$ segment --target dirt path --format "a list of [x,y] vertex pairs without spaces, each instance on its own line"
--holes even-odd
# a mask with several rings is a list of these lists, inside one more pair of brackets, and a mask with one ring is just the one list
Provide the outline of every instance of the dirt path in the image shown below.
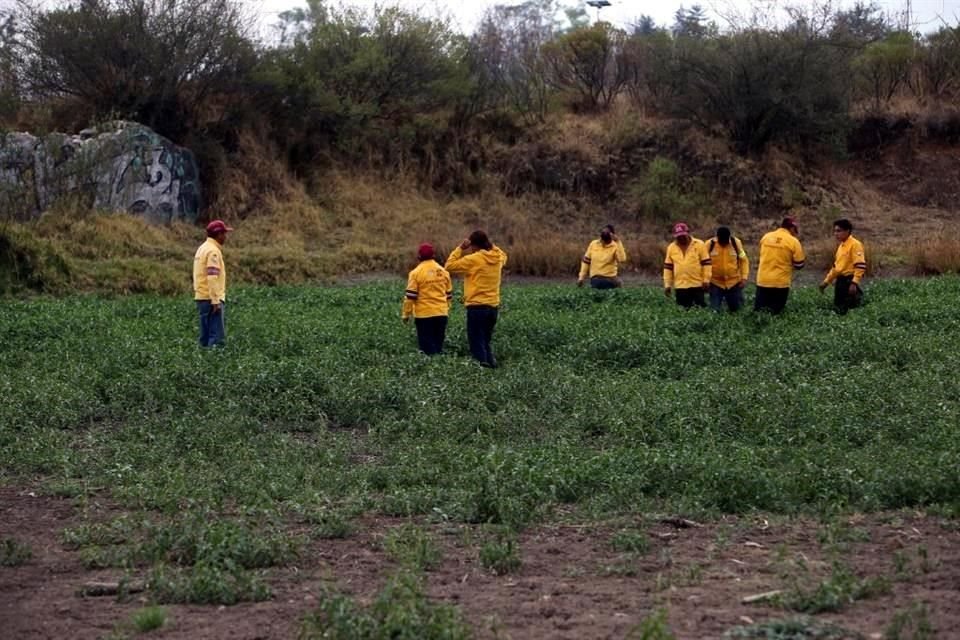
[[[960,638],[960,533],[957,522],[913,512],[843,517],[829,524],[797,519],[731,518],[688,528],[649,517],[642,522],[595,525],[550,525],[534,528],[520,535],[521,569],[505,576],[493,576],[476,559],[483,532],[474,527],[423,524],[443,551],[443,563],[428,575],[429,596],[459,606],[479,638],[623,638],[648,615],[662,608],[668,612],[669,626],[678,639],[718,638],[734,626],[794,615],[768,603],[742,604],[743,597],[788,587],[796,580],[812,586],[831,575],[835,561],[841,561],[859,578],[877,577],[889,583],[890,593],[857,601],[837,613],[821,614],[818,618],[862,633],[865,638],[881,638],[896,614],[922,602],[937,638]],[[62,529],[82,523],[71,501],[35,495],[25,490],[0,489],[0,537],[29,543],[34,556],[20,567],[0,567],[0,636],[7,638],[101,638],[112,633],[147,601],[143,598],[121,603],[110,597],[79,597],[79,586],[90,580],[119,578],[119,572],[85,570],[78,553],[66,549],[60,539]],[[227,638],[234,640],[295,637],[303,616],[312,611],[329,586],[369,603],[396,567],[381,548],[383,533],[407,520],[367,517],[357,523],[357,533],[347,539],[310,541],[295,565],[269,571],[269,581],[275,595],[271,601],[227,607],[168,606],[170,624],[150,636],[166,638]],[[647,548],[643,553],[618,552],[610,541],[622,531]]]

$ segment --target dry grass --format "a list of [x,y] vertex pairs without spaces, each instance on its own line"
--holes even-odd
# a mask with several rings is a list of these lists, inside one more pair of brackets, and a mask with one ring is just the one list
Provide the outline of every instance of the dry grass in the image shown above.
[[915,273],[919,275],[934,275],[952,273],[960,273],[960,239],[953,237],[937,237],[925,240],[914,245],[910,254],[910,263]]
[[[614,223],[625,242],[629,260],[623,273],[659,274],[672,220],[648,220],[624,188],[612,201],[547,192],[506,197],[499,176],[487,174],[477,194],[454,199],[424,191],[414,177],[384,177],[373,172],[329,171],[308,181],[310,188],[290,175],[254,137],[241,143],[243,151],[219,186],[209,217],[221,217],[237,228],[226,248],[232,281],[270,284],[324,282],[338,276],[372,273],[402,274],[412,266],[415,247],[422,242],[433,242],[441,258],[475,228],[484,228],[509,254],[510,273],[538,277],[572,278],[577,272],[582,251],[603,224]],[[888,188],[855,164],[820,166],[815,177],[788,154],[774,150],[746,169],[761,172],[783,186],[789,213],[798,216],[809,265],[803,280],[818,278],[830,267],[835,247],[830,225],[835,218],[848,217],[867,247],[871,276],[956,272],[960,263],[960,241],[943,239],[955,216],[953,210],[900,206]],[[162,229],[125,215],[94,214],[78,203],[65,203],[33,223],[4,227],[5,238],[26,248],[20,255],[38,261],[34,275],[44,291],[91,290],[121,293],[145,291],[187,295],[190,290],[190,261],[204,234],[198,227],[180,224]],[[631,139],[681,135],[683,148],[709,164],[738,167],[743,162],[717,141],[688,128],[671,132],[671,122],[647,118],[624,104],[608,113],[597,116],[560,114],[538,134],[545,145],[599,161]],[[755,266],[758,238],[776,226],[786,209],[759,217],[736,200],[736,194],[714,190],[702,207],[686,214],[696,236],[708,239],[718,224],[726,224],[741,238]]]

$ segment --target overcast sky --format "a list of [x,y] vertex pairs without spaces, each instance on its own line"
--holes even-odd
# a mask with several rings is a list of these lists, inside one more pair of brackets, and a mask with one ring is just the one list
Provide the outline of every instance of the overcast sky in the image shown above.
[[[353,6],[371,7],[375,4],[398,4],[432,15],[447,15],[465,32],[472,31],[486,8],[499,4],[518,4],[510,0],[439,0],[432,2],[421,0],[353,0],[345,3]],[[626,27],[642,14],[651,15],[658,24],[672,24],[674,11],[682,5],[689,7],[698,1],[662,0],[610,0],[611,6],[602,10],[601,15],[604,20]],[[912,0],[912,22],[914,31],[928,32],[935,30],[942,24],[941,18],[954,26],[960,18],[960,0]],[[723,19],[719,16],[734,13],[748,14],[753,6],[760,3],[747,0],[698,0],[700,4],[712,12],[711,17],[723,26]],[[304,2],[296,0],[245,0],[253,10],[259,12],[267,24],[275,22],[277,13],[291,8],[305,6]],[[899,19],[904,13],[907,0],[876,0],[877,4]],[[851,6],[854,0],[834,0],[834,5]],[[790,0],[789,5],[804,5],[810,0]],[[763,6],[776,5],[776,0],[762,0]],[[597,12],[591,8],[589,14],[593,19]],[[573,4],[575,0],[569,0],[564,4]]]

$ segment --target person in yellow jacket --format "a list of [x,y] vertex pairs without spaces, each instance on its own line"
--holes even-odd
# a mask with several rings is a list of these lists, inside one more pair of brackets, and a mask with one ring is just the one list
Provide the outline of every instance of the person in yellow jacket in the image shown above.
[[672,228],[674,240],[667,248],[663,271],[664,293],[669,298],[673,289],[676,291],[676,300],[679,305],[686,308],[695,306],[706,307],[704,293],[709,287],[712,275],[711,260],[704,242],[691,236],[688,224],[678,222]]
[[607,225],[601,230],[599,240],[593,240],[588,246],[581,261],[581,265],[577,285],[582,287],[588,275],[590,279],[590,286],[595,289],[607,289],[618,288],[622,285],[618,277],[618,268],[619,264],[626,262],[626,253],[612,225]]
[[789,294],[794,270],[803,268],[805,264],[805,254],[798,237],[799,229],[795,218],[788,216],[783,219],[779,228],[764,235],[761,239],[757,272],[757,286],[754,310],[779,314],[784,310]]
[[451,253],[444,266],[452,274],[462,274],[465,280],[464,289],[464,302],[467,313],[467,333],[471,354],[481,365],[492,368],[497,367],[491,344],[493,333],[498,317],[502,271],[507,261],[507,254],[492,243],[484,231],[476,230],[456,248]]
[[831,283],[835,283],[834,294],[834,305],[838,313],[845,314],[850,308],[854,308],[860,305],[862,297],[861,283],[866,273],[867,265],[863,244],[859,240],[852,236],[853,225],[848,219],[838,219],[833,225],[834,235],[838,243],[833,266],[827,274],[824,280],[819,286],[821,294]]
[[451,277],[448,272],[435,261],[434,247],[428,243],[423,243],[418,247],[417,256],[420,264],[409,273],[401,314],[402,321],[406,322],[413,316],[416,329],[419,348],[424,354],[431,355],[442,353],[450,304],[453,294]]
[[730,312],[737,312],[744,304],[744,291],[749,275],[749,261],[741,240],[733,235],[728,227],[722,226],[717,229],[715,236],[706,242],[711,262],[712,274],[709,289],[710,308],[720,312],[724,300]]
[[219,346],[225,342],[225,319],[226,273],[222,250],[226,241],[227,233],[234,230],[221,220],[213,220],[206,227],[207,238],[195,253],[193,271],[194,298],[198,309],[200,329],[199,342],[201,347]]

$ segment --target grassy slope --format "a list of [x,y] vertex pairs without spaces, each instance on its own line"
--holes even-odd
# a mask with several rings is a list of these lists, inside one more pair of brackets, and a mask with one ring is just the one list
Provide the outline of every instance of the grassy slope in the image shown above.
[[[829,265],[834,246],[829,226],[841,214],[851,218],[868,248],[873,274],[942,273],[960,268],[960,244],[944,234],[956,212],[948,208],[918,205],[937,190],[937,171],[949,172],[957,159],[955,149],[941,148],[897,156],[823,166],[815,171],[774,150],[761,160],[745,160],[687,128],[679,132],[655,120],[637,120],[636,114],[616,112],[599,117],[559,116],[539,132],[535,143],[509,148],[487,141],[500,162],[517,168],[558,158],[575,158],[576,171],[612,171],[613,180],[607,193],[540,191],[507,197],[504,192],[511,175],[487,171],[476,194],[453,198],[425,193],[410,179],[331,171],[310,196],[278,166],[261,159],[255,170],[275,188],[271,190],[238,174],[208,215],[226,218],[238,227],[229,244],[227,261],[233,283],[284,284],[325,281],[338,276],[371,273],[402,273],[411,266],[413,247],[429,240],[445,253],[473,228],[484,227],[509,251],[512,274],[570,278],[576,271],[580,252],[602,223],[615,222],[626,242],[631,261],[627,270],[656,276],[673,210],[651,215],[649,201],[638,191],[644,164],[659,151],[631,155],[630,148],[661,145],[663,155],[674,154],[682,165],[705,172],[688,184],[661,188],[679,203],[692,185],[701,184],[691,201],[696,206],[683,215],[703,238],[719,223],[731,224],[755,255],[755,242],[785,211],[799,216],[810,263],[818,273]],[[189,291],[190,261],[203,232],[180,224],[163,230],[120,215],[96,215],[67,205],[32,224],[0,226],[0,290],[135,292],[179,293]],[[774,209],[752,208],[747,201],[758,190],[773,190]],[[241,221],[230,212],[256,200],[255,211]],[[927,176],[912,175],[913,162],[921,161]]]

